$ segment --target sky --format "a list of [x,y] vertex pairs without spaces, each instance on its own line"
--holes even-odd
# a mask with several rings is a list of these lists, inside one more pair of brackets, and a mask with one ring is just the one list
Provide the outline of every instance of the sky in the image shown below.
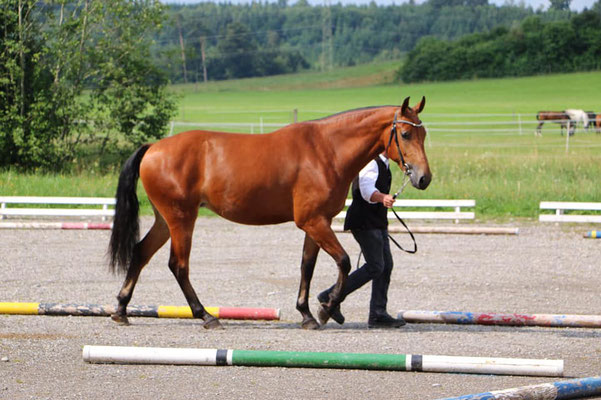
[[[526,6],[531,6],[535,9],[542,7],[546,10],[549,6],[550,2],[547,0],[488,0],[492,4],[502,5],[508,2],[514,4],[521,4],[523,1]],[[192,4],[209,1],[220,3],[224,2],[234,4],[249,3],[253,0],[162,0],[163,3],[174,4]],[[596,0],[572,0],[571,3],[570,8],[575,11],[582,11],[585,7],[590,9]],[[332,4],[369,4],[372,0],[352,0],[348,1],[338,0],[330,0]],[[375,0],[376,3],[380,5],[385,5],[400,4],[409,0]],[[324,4],[324,0],[309,0],[309,4]],[[293,4],[296,0],[289,0],[289,4]],[[421,3],[425,0],[417,0],[416,3]],[[264,2],[268,0],[260,0]]]

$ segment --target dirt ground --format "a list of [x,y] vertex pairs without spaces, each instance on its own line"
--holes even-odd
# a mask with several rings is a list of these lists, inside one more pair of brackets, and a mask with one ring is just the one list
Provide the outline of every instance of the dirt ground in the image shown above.
[[[0,316],[0,399],[125,399],[280,398],[284,399],[319,398],[337,399],[360,398],[435,399],[560,380],[556,378],[410,372],[239,367],[97,365],[82,362],[83,345],[105,345],[350,352],[563,359],[566,378],[601,375],[601,330],[572,328],[540,328],[409,324],[398,330],[368,330],[366,325],[370,289],[366,286],[346,299],[342,308],[348,322],[342,327],[331,322],[318,332],[299,329],[300,315],[294,308],[298,287],[303,233],[292,224],[262,227],[240,226],[217,218],[201,218],[197,222],[191,260],[191,280],[203,304],[210,306],[280,307],[283,319],[278,322],[244,322],[222,321],[225,330],[207,331],[196,320],[131,318],[132,326],[118,326],[107,317]],[[576,314],[600,314],[600,241],[581,237],[591,226],[558,226],[553,224],[521,223],[519,236],[451,235],[416,234],[420,251],[414,256],[394,250],[395,265],[389,296],[389,311],[394,315],[400,310],[453,310],[481,312]],[[123,277],[109,274],[105,254],[110,231],[0,230],[0,301],[114,304]],[[184,297],[167,267],[168,245],[164,246],[142,273],[131,303],[141,305],[185,305]],[[312,310],[317,312],[316,294],[334,282],[337,272],[333,261],[323,252],[319,257],[313,281]],[[355,264],[359,250],[350,234],[338,235]],[[151,219],[143,219],[143,228],[149,227]],[[395,235],[405,242],[408,237]]]

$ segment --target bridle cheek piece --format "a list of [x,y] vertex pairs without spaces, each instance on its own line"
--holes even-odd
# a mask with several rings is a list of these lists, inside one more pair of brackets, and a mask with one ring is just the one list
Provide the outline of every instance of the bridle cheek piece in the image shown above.
[[[409,181],[406,178],[412,174],[410,166],[405,161],[400,146],[398,138],[397,124],[402,123],[410,125],[414,127],[423,127],[422,123],[417,124],[413,122],[405,120],[397,120],[398,110],[395,114],[388,143],[386,147],[387,152],[394,138],[400,158],[401,163],[405,169],[404,183],[403,184],[399,191],[394,194],[393,198],[396,199],[403,190]],[[391,209],[398,220],[405,228],[409,234],[413,242],[414,248],[410,250],[403,248],[389,233],[388,235],[389,239],[401,250],[407,253],[413,254],[417,252],[417,244],[414,235],[404,222],[395,211],[394,207],[391,207]]]
[[397,120],[398,111],[396,111],[394,117],[389,140],[386,148],[386,152],[387,152],[392,142],[393,138],[397,148],[400,158],[401,163],[405,170],[405,175],[411,175],[411,169],[409,165],[405,161],[399,144],[397,128],[397,124],[405,124],[409,125],[413,127],[422,127],[423,123],[418,124],[411,121],[400,119],[402,120]]

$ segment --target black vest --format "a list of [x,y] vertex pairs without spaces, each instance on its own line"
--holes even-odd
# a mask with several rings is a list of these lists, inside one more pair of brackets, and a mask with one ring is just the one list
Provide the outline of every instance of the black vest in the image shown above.
[[[344,227],[344,230],[348,230],[361,229],[365,230],[372,229],[387,229],[388,225],[387,208],[381,203],[371,204],[364,200],[360,192],[358,177],[353,180],[352,189],[352,194],[353,200],[347,211]],[[392,178],[390,170],[382,160],[378,156],[375,160],[378,166],[378,176],[375,186],[382,193],[389,194],[391,186]]]

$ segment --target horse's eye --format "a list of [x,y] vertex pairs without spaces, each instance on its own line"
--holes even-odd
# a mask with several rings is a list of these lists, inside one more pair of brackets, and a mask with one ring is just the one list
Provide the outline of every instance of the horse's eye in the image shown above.
[[402,130],[401,134],[402,138],[406,140],[410,139],[411,133],[409,129],[408,131],[404,131],[404,133]]

